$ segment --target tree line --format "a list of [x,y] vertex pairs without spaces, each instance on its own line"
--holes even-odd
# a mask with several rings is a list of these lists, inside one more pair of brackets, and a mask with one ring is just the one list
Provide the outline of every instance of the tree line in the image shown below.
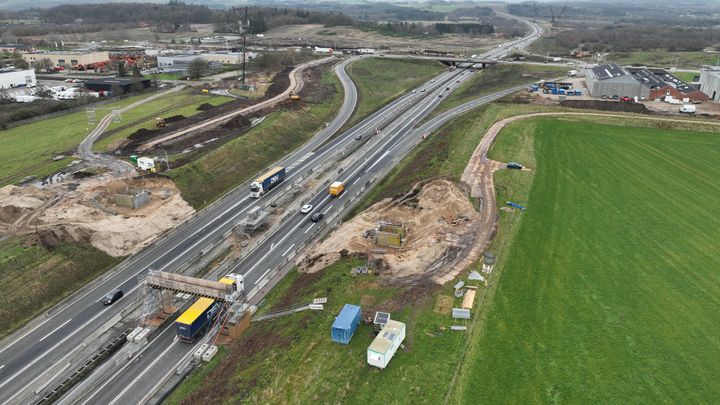
[[571,30],[566,30],[558,32],[554,35],[554,39],[559,46],[569,49],[579,49],[597,52],[626,52],[659,49],[665,49],[669,51],[701,51],[709,47],[717,47],[720,43],[720,29],[706,28],[681,28],[662,26],[632,25],[634,26],[609,26],[598,29],[591,29],[584,27],[577,27]]

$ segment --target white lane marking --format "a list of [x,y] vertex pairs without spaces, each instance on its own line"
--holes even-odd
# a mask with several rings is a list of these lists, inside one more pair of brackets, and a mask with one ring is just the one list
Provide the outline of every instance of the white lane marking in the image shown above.
[[333,205],[330,205],[323,213],[323,214],[327,214],[327,212],[329,212],[333,207]]
[[[114,381],[116,377],[132,364],[133,364],[135,360],[132,360],[127,362],[119,369],[109,378],[105,379],[104,383],[93,392],[81,405],[87,405],[91,401],[94,396],[103,391],[104,388],[110,383]],[[135,359],[140,358],[145,351],[146,350],[157,342],[170,328],[174,327],[174,324],[170,324],[161,331],[150,343],[146,345],[139,351],[134,355]],[[177,335],[174,336],[173,342],[177,341]]]
[[0,370],[5,367],[5,365],[1,365],[0,368]]
[[38,340],[41,341],[42,341],[60,329],[72,320],[72,319],[73,318],[69,319],[65,322],[50,332],[40,339]]
[[110,400],[109,405],[113,405],[141,378],[171,349],[172,349],[176,343],[177,345],[177,341],[172,341],[174,342],[170,345],[156,358],[129,384],[111,401]]
[[391,151],[388,150],[369,167],[367,167],[369,168],[365,171],[368,172],[378,163]]
[[259,284],[265,276],[269,273],[271,269],[270,268],[267,270],[261,275],[255,283],[255,285]]
[[359,181],[360,179],[361,178],[357,178],[356,180],[351,183],[351,185],[353,185]]
[[[75,334],[69,334],[39,356],[27,364],[21,369],[11,376],[0,383],[0,388],[4,387],[18,376],[34,365],[48,354],[52,352],[66,341],[71,338]],[[81,330],[101,316],[105,311],[101,311],[78,328],[76,330]],[[6,401],[5,403],[10,403],[14,397],[21,393],[28,386],[33,384],[36,380],[40,378],[44,374],[40,374],[21,390],[17,391],[15,395]]]
[[273,250],[275,246],[275,243],[272,243],[270,249],[271,250]]
[[307,234],[309,230],[313,228],[316,224],[317,223],[313,223],[310,227],[308,227],[304,233]]
[[283,257],[295,246],[295,243],[294,243],[280,256]]

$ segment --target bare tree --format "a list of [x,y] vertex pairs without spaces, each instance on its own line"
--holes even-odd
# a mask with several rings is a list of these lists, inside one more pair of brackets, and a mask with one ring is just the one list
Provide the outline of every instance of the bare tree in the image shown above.
[[207,69],[207,65],[206,61],[202,58],[198,57],[190,61],[188,65],[188,76],[193,80],[197,80],[205,73]]
[[35,68],[36,72],[40,72],[42,71],[47,72],[51,72],[53,68],[53,64],[52,61],[48,58],[43,58],[35,62]]
[[14,66],[19,69],[29,69],[30,66],[28,62],[20,56],[13,58],[13,66]]

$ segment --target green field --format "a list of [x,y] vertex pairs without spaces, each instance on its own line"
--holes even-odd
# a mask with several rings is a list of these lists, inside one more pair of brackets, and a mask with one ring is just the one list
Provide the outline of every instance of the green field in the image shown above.
[[189,117],[202,112],[198,107],[203,104],[219,106],[234,99],[230,97],[202,94],[194,90],[182,90],[176,94],[174,93],[146,103],[139,107],[123,113],[119,122],[113,122],[108,128],[108,132],[116,128],[123,127],[120,131],[114,132],[95,143],[92,148],[97,151],[107,151],[114,141],[126,138],[141,128],[154,130],[157,117],[165,118],[178,115]]
[[[66,153],[76,147],[89,132],[87,115],[85,111],[80,111],[15,127],[10,129],[0,131],[0,178],[0,187],[14,182],[27,175],[44,176],[52,173],[59,168],[52,160],[53,156]],[[113,109],[130,104],[148,95],[130,97],[113,103],[98,106],[96,112],[96,123]]]
[[72,243],[61,244],[50,251],[40,246],[27,246],[27,240],[32,237],[15,237],[0,241],[0,316],[3,320],[0,332],[0,339],[12,332],[101,274],[124,258],[113,258],[86,244]]
[[372,57],[363,59],[352,63],[346,69],[358,89],[358,105],[353,115],[344,128],[347,129],[386,104],[410,90],[429,80],[443,70],[443,65],[434,61],[426,61],[408,60]]
[[180,189],[184,199],[197,209],[201,208],[234,187],[253,176],[273,162],[300,146],[317,132],[337,113],[343,98],[340,82],[332,72],[326,70],[318,87],[313,87],[315,94],[303,98],[303,102],[292,109],[278,111],[268,115],[261,124],[192,162],[173,170],[169,173]]
[[[484,309],[478,331],[465,360],[450,403],[560,402],[565,403],[650,403],[654,402],[715,403],[720,397],[717,360],[720,356],[720,316],[717,310],[720,279],[718,255],[720,216],[718,207],[720,163],[717,153],[720,138],[715,134],[548,119],[538,119],[513,125],[503,131],[492,153],[495,159],[516,158],[515,151],[534,147],[533,172],[515,173],[535,176],[528,194],[518,201],[529,206],[512,238],[511,247],[500,254],[499,279],[492,303]],[[502,186],[513,189],[512,181]]]

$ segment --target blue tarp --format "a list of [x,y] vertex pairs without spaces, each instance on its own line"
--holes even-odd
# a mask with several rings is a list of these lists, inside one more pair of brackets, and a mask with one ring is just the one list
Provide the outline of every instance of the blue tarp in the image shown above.
[[345,304],[332,325],[331,333],[332,341],[343,344],[348,344],[361,321],[361,308],[362,307],[350,304]]

